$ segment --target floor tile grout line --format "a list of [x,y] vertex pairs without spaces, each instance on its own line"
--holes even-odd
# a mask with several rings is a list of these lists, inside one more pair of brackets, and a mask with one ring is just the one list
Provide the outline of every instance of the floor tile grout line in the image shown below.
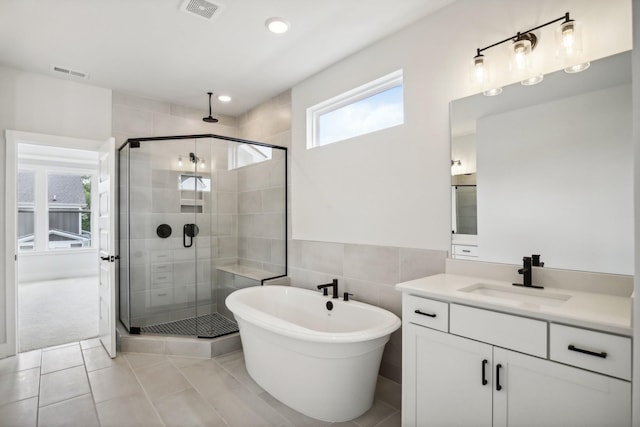
[[[373,400],[375,404],[375,400],[392,410],[391,414],[377,422],[374,427],[379,425],[383,422],[390,418],[400,411],[392,405],[388,403],[383,400],[378,398]],[[240,380],[240,379],[235,376],[231,370],[230,370],[224,365],[216,360],[218,358],[212,358],[217,364],[231,376],[240,384],[244,385]],[[275,408],[270,405],[286,422],[293,423],[293,421],[289,420],[286,416],[281,413]],[[361,425],[356,420],[351,420],[356,426],[361,427]],[[269,393],[265,390],[263,390],[264,393]],[[334,425],[336,423],[331,423],[330,426]],[[243,350],[237,350],[237,352],[241,352]],[[245,386],[248,390],[250,388]],[[249,392],[253,393],[250,389]],[[269,404],[267,401],[265,403]]]
[[[93,388],[89,379],[89,373],[86,364],[86,360],[85,355],[80,342],[78,342],[80,349],[81,356],[83,361],[84,371],[86,380],[89,387],[89,393],[91,397],[92,405],[95,416],[99,426],[103,425],[100,420],[96,405],[95,398],[93,391]],[[103,349],[105,352],[107,351]]]
[[[201,399],[217,414],[227,427],[232,427],[228,420],[225,418],[209,400],[205,398],[201,392],[184,374],[180,368],[176,366],[174,362],[169,358],[168,358],[170,362],[181,374],[185,379],[198,394]],[[213,357],[208,359],[203,359],[203,361],[208,361],[214,362]]]
[[[140,387],[145,398],[160,421],[162,425],[166,427],[166,424],[160,413],[158,411],[154,403],[147,392],[130,362],[126,356],[126,352],[121,352],[122,355],[123,356],[128,367],[132,373],[136,381]],[[161,355],[163,356],[168,359],[167,355]]]
[[36,426],[40,425],[39,424],[40,418],[40,391],[42,380],[42,370],[43,356],[43,352],[41,348],[40,351],[40,363],[38,367],[39,371],[38,382],[38,389],[36,405]]
[[[261,394],[266,393],[273,397],[257,383],[256,384],[263,391],[258,394],[253,392],[250,387],[246,385],[238,378],[227,368],[223,364],[218,361],[216,356],[216,358],[212,358],[213,361],[232,377],[235,381],[246,389],[250,393],[254,395],[261,400],[266,404],[287,423],[294,425],[294,421],[290,420],[285,414],[281,413],[278,409],[273,406],[266,400],[261,397]],[[242,350],[238,350],[235,352],[242,352]],[[243,356],[243,364],[244,362],[244,354]],[[251,376],[247,373],[252,380]],[[283,402],[277,401],[281,403]],[[245,368],[246,370],[246,363]]]

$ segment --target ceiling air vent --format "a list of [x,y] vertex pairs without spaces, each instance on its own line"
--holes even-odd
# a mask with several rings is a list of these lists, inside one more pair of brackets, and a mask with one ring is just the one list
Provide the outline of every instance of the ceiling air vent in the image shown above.
[[88,73],[83,72],[59,66],[53,65],[52,66],[52,70],[57,73],[63,74],[67,76],[84,79],[88,79]]
[[184,0],[180,8],[184,12],[198,16],[209,21],[211,21],[218,16],[224,7],[224,6],[218,3],[213,3],[209,1],[205,0]]

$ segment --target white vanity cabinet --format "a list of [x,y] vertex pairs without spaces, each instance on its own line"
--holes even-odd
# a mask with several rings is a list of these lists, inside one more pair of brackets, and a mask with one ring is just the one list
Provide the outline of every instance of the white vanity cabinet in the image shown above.
[[[403,293],[403,381],[402,426],[445,426],[631,426],[631,382],[611,376],[625,378],[630,372],[630,338],[553,324],[540,320],[424,298]],[[571,351],[568,356],[560,350],[569,344],[597,355]],[[557,349],[551,352],[560,363],[549,359],[548,342]],[[598,357],[597,353],[607,353],[615,356],[607,358]]]

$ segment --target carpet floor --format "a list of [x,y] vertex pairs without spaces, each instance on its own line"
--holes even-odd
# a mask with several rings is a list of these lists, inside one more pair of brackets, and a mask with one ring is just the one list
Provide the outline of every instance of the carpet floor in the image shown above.
[[98,277],[84,277],[25,283],[20,283],[18,287],[18,322],[20,352],[89,339],[98,336]]

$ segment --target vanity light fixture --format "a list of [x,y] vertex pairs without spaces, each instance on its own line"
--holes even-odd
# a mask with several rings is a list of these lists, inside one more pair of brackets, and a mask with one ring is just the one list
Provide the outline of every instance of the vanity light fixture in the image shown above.
[[289,30],[290,26],[289,22],[283,18],[277,17],[272,17],[266,20],[265,25],[269,31],[275,34],[284,34]]
[[569,11],[565,15],[538,26],[525,31],[519,32],[512,36],[483,48],[478,48],[473,59],[473,70],[475,83],[486,89],[482,92],[487,96],[493,96],[502,92],[501,87],[491,87],[490,75],[484,51],[507,42],[512,42],[511,72],[519,76],[523,85],[533,85],[539,83],[543,80],[543,74],[536,69],[535,63],[532,53],[538,44],[539,38],[534,32],[549,25],[562,21],[560,26],[556,32],[557,46],[557,53],[567,65],[564,70],[568,73],[573,73],[585,70],[589,67],[589,62],[581,62],[582,48],[580,24],[570,18]]
[[182,167],[183,165],[182,158],[180,155],[178,158],[178,167]]

